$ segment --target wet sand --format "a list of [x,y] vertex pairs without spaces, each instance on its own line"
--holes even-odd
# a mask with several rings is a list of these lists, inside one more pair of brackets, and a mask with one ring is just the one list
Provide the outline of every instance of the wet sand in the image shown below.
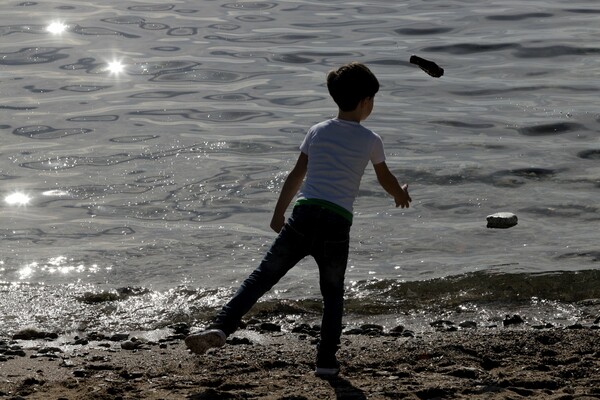
[[128,334],[114,335],[89,334],[85,337],[35,339],[25,335],[21,340],[0,339],[0,398],[19,399],[304,399],[520,399],[600,399],[600,330],[597,325],[541,328],[514,326],[472,329],[447,329],[417,334],[407,331],[385,332],[376,326],[350,331],[343,335],[339,358],[343,368],[339,377],[327,380],[313,376],[315,335],[308,325],[298,325],[294,332],[281,332],[277,324],[261,323],[238,331],[223,348],[213,349],[203,355],[190,354],[182,341],[189,329],[184,325],[173,327],[173,332],[157,341],[135,338]]

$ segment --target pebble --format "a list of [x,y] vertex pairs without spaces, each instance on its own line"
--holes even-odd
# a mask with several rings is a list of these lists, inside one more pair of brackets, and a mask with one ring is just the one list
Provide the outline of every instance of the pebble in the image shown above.
[[281,326],[277,324],[269,322],[264,322],[259,325],[259,329],[262,331],[269,332],[281,332]]
[[473,329],[477,328],[477,323],[473,321],[464,321],[460,323],[459,326],[460,327],[464,329]]
[[486,216],[487,222],[487,228],[506,229],[514,226],[518,224],[518,219],[516,215],[512,213],[508,212],[501,212]]
[[18,332],[13,335],[13,340],[25,340],[48,339],[58,339],[58,333],[39,331],[35,329],[25,329]]
[[507,315],[503,321],[503,326],[517,325],[525,323],[522,317],[516,314],[512,316],[512,317]]
[[114,341],[123,341],[128,339],[129,338],[129,334],[127,333],[115,333],[117,334],[113,334],[109,339],[109,340]]
[[168,328],[172,329],[176,335],[183,335],[188,336],[190,333],[191,328],[190,328],[189,324],[188,324],[184,322],[180,322],[180,323],[173,324],[168,326]]
[[135,350],[139,348],[141,344],[140,342],[130,341],[123,341],[125,342],[121,343],[121,348],[125,350]]

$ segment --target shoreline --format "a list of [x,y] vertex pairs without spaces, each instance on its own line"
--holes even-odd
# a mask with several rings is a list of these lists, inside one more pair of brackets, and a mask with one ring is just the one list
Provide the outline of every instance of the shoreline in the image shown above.
[[92,332],[85,337],[63,337],[18,339],[0,338],[0,399],[249,399],[455,399],[517,399],[523,397],[545,399],[600,399],[600,330],[597,324],[590,326],[575,325],[567,328],[548,327],[535,329],[520,325],[490,328],[441,330],[416,334],[398,329],[385,332],[375,325],[345,331],[338,357],[342,365],[340,377],[326,380],[314,376],[315,330],[309,324],[297,324],[293,332],[282,332],[279,325],[266,321],[255,321],[228,339],[226,347],[210,350],[202,356],[191,354],[182,342],[189,331],[187,324],[177,324],[155,340],[123,334],[103,335]]

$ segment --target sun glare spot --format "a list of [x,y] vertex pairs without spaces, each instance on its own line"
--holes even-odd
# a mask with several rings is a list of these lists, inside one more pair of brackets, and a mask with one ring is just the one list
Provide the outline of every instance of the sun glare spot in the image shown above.
[[22,192],[15,192],[5,197],[5,202],[9,205],[21,206],[25,206],[29,204],[32,198],[28,195]]
[[48,25],[46,29],[49,33],[56,34],[60,34],[66,31],[66,30],[68,26],[61,22],[57,21],[54,21]]
[[39,265],[35,262],[23,266],[18,272],[19,278],[21,280],[29,278],[34,274],[35,270],[38,266]]
[[107,65],[106,69],[110,74],[117,75],[123,72],[125,68],[125,66],[121,61],[117,60],[110,61]]

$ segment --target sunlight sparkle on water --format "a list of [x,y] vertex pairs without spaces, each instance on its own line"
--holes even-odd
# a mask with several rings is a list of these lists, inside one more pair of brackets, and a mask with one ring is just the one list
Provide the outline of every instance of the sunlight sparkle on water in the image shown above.
[[66,31],[66,30],[68,26],[63,23],[59,21],[53,21],[48,25],[46,29],[49,33],[56,34],[60,34]]
[[5,201],[8,205],[25,206],[29,204],[32,198],[28,195],[22,192],[15,192],[5,197]]
[[123,72],[125,68],[125,66],[121,61],[117,60],[112,60],[114,61],[108,62],[106,69],[108,72],[114,75],[117,75]]
[[24,266],[18,271],[19,279],[22,280],[29,278],[33,275],[35,270],[38,266],[38,262],[34,262]]

